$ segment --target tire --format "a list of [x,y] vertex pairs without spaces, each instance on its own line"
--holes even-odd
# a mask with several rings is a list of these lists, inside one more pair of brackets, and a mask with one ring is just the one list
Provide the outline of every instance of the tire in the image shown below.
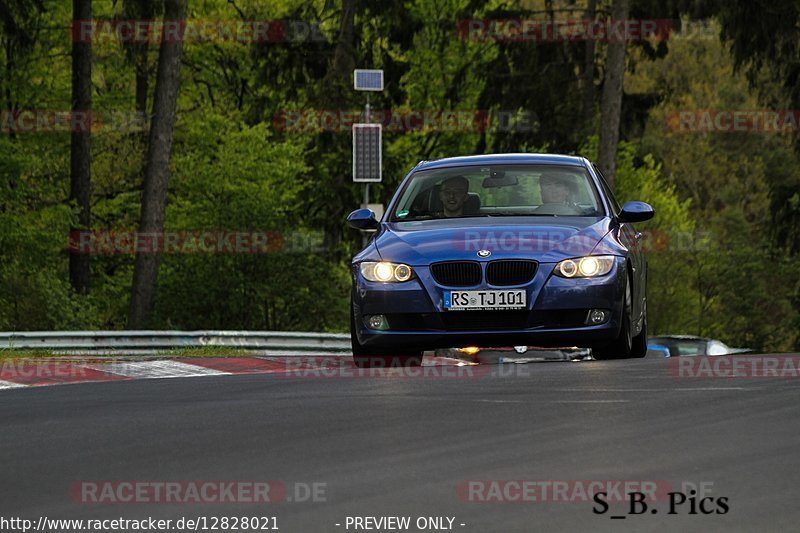
[[414,367],[421,366],[423,355],[423,351],[419,348],[414,347],[404,348],[368,348],[360,344],[357,337],[355,325],[355,318],[353,306],[351,300],[350,313],[350,331],[352,352],[354,365],[359,368],[380,368],[403,367]]
[[[629,276],[626,276],[626,283],[623,302],[622,323],[618,337],[608,345],[599,349],[593,350],[593,357],[598,360],[625,359],[632,357],[634,348],[634,340],[632,334],[632,323],[631,319],[632,311],[632,300]],[[646,332],[643,330],[645,341],[645,354],[646,352]]]

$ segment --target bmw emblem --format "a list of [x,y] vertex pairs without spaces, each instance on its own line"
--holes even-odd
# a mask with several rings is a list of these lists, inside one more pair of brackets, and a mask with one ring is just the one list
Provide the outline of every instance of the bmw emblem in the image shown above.
[[491,255],[491,251],[487,250],[479,250],[477,253],[478,256],[482,258],[486,258],[490,256]]

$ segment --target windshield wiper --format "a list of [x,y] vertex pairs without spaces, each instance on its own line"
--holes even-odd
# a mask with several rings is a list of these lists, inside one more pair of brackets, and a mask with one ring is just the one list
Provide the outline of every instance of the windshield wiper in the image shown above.
[[[493,216],[511,216],[520,217],[524,216],[528,217],[535,216],[539,217],[548,216],[559,216],[559,215],[543,213],[515,213],[503,212],[493,213],[492,217]],[[560,215],[563,216],[565,215]]]
[[497,216],[494,214],[473,214],[469,215],[464,215],[457,217],[436,216],[430,215],[418,215],[413,217],[403,218],[396,218],[392,219],[392,222],[425,221],[428,220],[454,220],[466,218],[488,217]]

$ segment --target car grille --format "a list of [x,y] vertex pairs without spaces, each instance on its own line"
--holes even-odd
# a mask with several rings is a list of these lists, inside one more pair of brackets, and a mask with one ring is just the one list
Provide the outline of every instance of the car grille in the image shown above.
[[486,271],[486,279],[489,284],[497,286],[510,286],[523,285],[529,283],[533,278],[537,269],[537,264],[535,261],[521,260],[499,260],[488,263]]
[[435,280],[441,285],[457,287],[466,287],[478,285],[481,281],[481,268],[479,263],[470,261],[451,261],[432,264],[430,268],[432,274]]

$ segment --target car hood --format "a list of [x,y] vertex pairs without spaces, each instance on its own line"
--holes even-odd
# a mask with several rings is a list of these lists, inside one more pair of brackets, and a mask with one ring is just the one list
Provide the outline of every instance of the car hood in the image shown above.
[[[491,260],[501,258],[528,258],[543,262],[556,262],[566,258],[589,254],[611,229],[611,219],[607,217],[477,217],[452,220],[434,220],[385,223],[376,237],[375,244],[383,260],[402,262],[412,265],[421,265],[444,260]],[[488,250],[492,255],[483,258],[478,255],[479,250]]]

